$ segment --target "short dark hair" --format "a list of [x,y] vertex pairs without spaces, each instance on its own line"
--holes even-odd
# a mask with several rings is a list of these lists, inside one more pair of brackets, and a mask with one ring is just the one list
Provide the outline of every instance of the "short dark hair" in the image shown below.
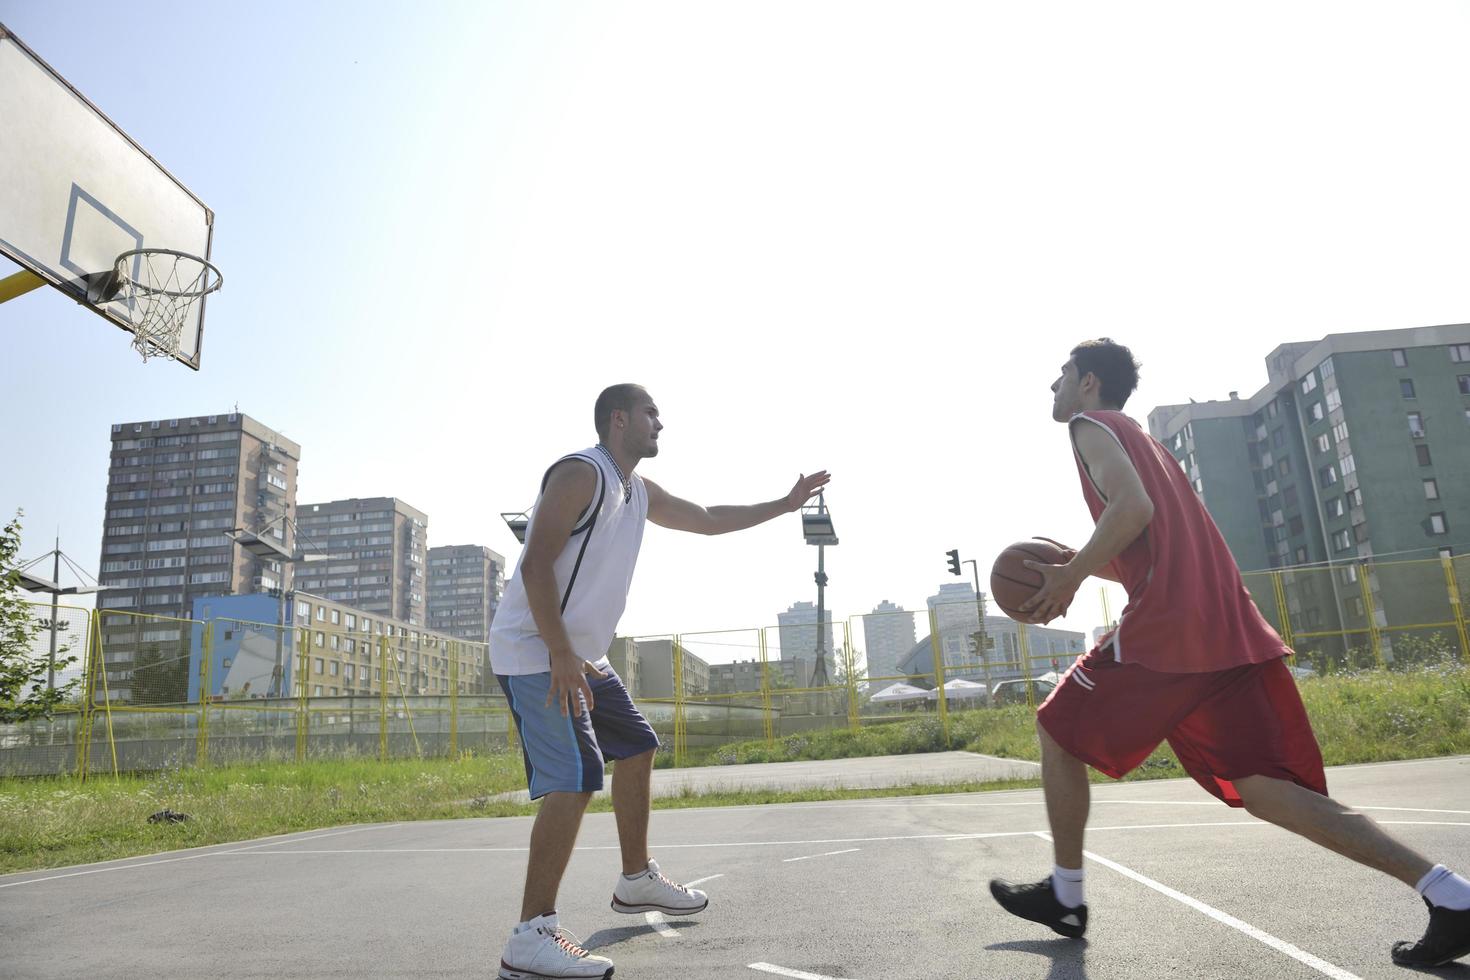
[[1104,403],[1121,409],[1137,387],[1140,367],[1128,347],[1119,344],[1107,337],[1081,342],[1070,353],[1074,360],[1079,380],[1090,372],[1097,377],[1101,385],[1100,394]]
[[599,395],[594,406],[594,423],[599,439],[605,443],[610,436],[611,414],[615,410],[629,412],[640,395],[644,395],[645,391],[641,385],[630,383],[622,383],[605,388]]

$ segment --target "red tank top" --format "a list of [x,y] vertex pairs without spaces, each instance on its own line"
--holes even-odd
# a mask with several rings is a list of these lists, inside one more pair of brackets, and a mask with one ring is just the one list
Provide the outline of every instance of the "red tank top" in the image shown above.
[[[1116,630],[1099,644],[1112,647],[1115,659],[1163,672],[1180,673],[1212,672],[1280,658],[1292,652],[1256,608],[1219,530],[1173,456],[1134,421],[1118,411],[1096,411],[1076,414],[1068,425],[1099,424],[1119,442],[1132,463],[1155,509],[1149,527],[1111,563],[1129,596]],[[1085,499],[1096,522],[1107,504],[1073,444]]]

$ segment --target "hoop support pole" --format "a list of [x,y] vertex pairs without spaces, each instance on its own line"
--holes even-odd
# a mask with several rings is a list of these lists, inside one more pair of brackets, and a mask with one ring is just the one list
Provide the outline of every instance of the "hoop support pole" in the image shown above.
[[0,280],[0,304],[34,290],[46,284],[46,280],[28,270],[22,270]]

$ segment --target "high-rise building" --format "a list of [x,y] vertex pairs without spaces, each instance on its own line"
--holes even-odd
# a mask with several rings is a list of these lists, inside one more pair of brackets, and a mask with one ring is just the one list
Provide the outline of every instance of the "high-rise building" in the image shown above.
[[[778,614],[780,650],[781,660],[803,660],[815,668],[818,642],[817,610],[814,603],[800,601],[792,604],[786,611]],[[836,680],[834,634],[831,609],[823,609],[824,630],[822,635],[826,676],[829,683]],[[803,682],[810,683],[812,677],[806,677]]]
[[1359,581],[1357,563],[1370,557],[1399,561],[1463,553],[1470,541],[1470,469],[1470,323],[1398,330],[1329,335],[1317,341],[1283,344],[1267,356],[1268,384],[1250,397],[1157,407],[1149,415],[1150,432],[1169,448],[1212,514],[1241,569],[1283,568],[1289,612],[1299,631],[1365,630],[1370,614],[1378,624],[1426,622],[1444,596],[1408,574],[1370,574],[1366,589]]
[[867,678],[892,677],[898,675],[898,665],[913,647],[916,640],[915,614],[885,599],[875,606],[871,613],[862,617],[863,623]]
[[[259,559],[236,547],[225,532],[238,528],[259,533],[286,547],[285,518],[294,514],[300,446],[242,413],[113,424],[99,582],[108,590],[99,596],[110,698],[126,701],[133,696],[134,658],[188,639],[177,622],[106,614],[124,610],[177,620],[188,618],[195,597],[225,593],[242,593],[291,588],[291,566]],[[164,685],[154,684],[149,700],[182,700]]]
[[487,643],[490,627],[504,588],[505,559],[489,548],[477,545],[435,546],[428,550],[428,581],[427,604],[429,629],[461,639]]
[[349,605],[357,609],[422,627],[426,622],[426,515],[395,497],[338,500],[319,504],[303,504],[297,509],[298,549],[307,554],[326,553],[329,559],[300,565],[297,570],[298,589]]
[[946,664],[963,662],[964,657],[975,658],[977,649],[976,634],[980,632],[980,614],[984,599],[983,594],[980,603],[971,584],[967,582],[942,583],[937,593],[928,597],[926,602],[935,622],[944,653]]

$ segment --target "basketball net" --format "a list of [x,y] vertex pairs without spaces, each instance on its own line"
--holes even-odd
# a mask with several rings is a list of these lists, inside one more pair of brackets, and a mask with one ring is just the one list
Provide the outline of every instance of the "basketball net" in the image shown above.
[[132,344],[145,361],[154,356],[178,356],[183,331],[195,304],[206,295],[219,289],[223,279],[217,268],[206,260],[183,252],[160,249],[144,249],[126,252],[118,257],[114,269],[118,290],[112,301],[127,306],[134,329]]

